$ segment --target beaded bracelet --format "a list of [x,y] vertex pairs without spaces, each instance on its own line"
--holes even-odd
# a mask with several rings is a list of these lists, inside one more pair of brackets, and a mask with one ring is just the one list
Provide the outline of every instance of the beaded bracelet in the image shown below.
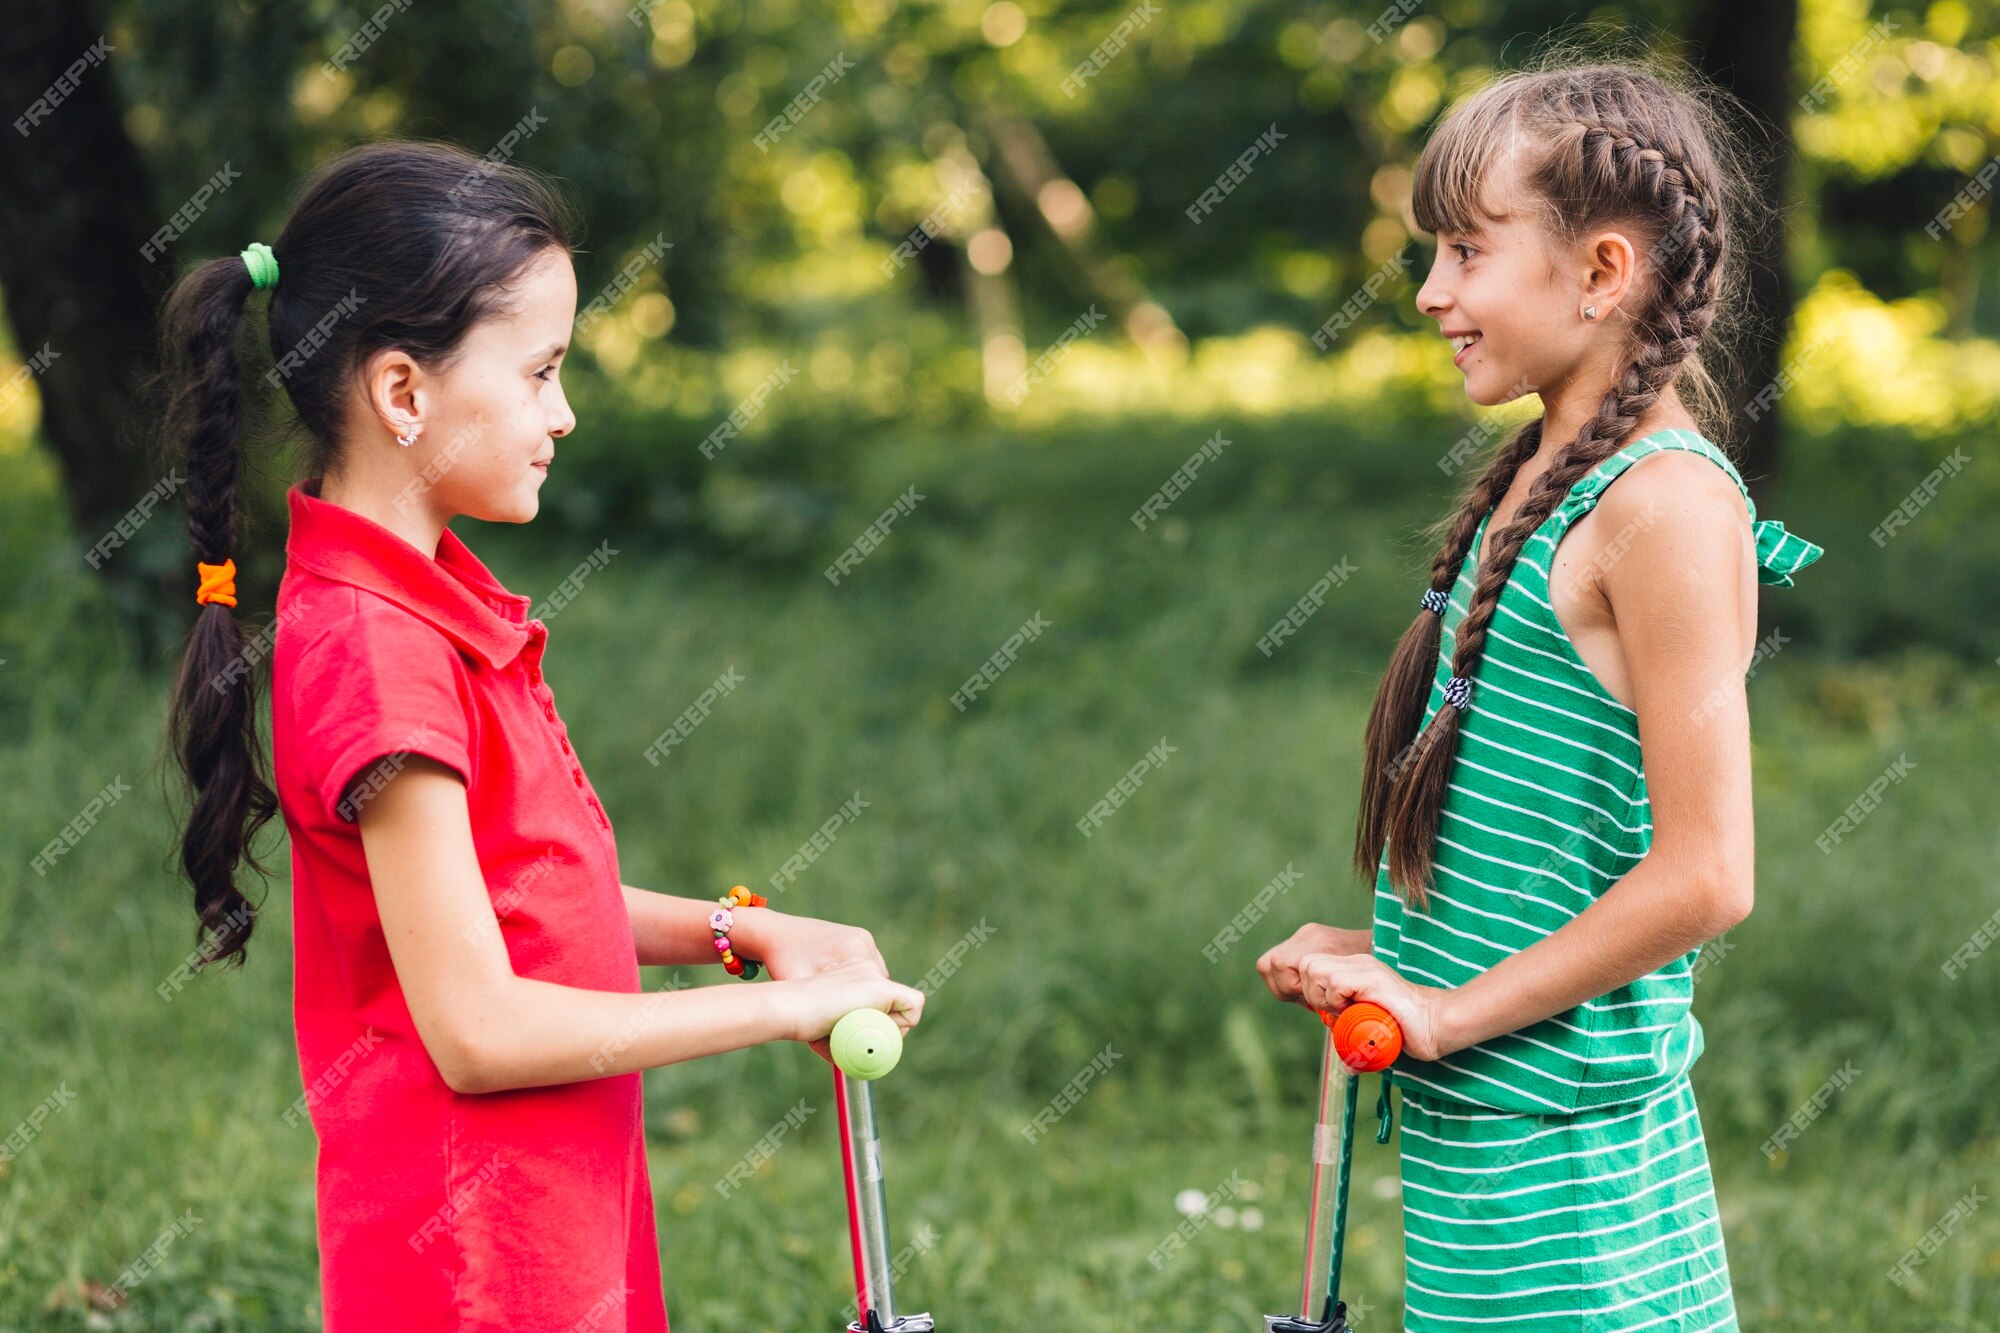
[[762,965],[758,961],[739,957],[733,951],[729,931],[733,925],[733,908],[747,906],[761,907],[767,905],[766,897],[750,892],[745,886],[737,885],[718,900],[723,905],[709,915],[709,926],[715,937],[714,943],[723,965],[729,973],[747,980],[754,980],[759,974]]

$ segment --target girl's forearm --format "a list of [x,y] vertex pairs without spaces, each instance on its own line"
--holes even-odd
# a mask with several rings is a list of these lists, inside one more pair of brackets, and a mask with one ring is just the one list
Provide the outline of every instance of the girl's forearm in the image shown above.
[[720,904],[716,901],[684,898],[621,884],[634,933],[639,963],[643,966],[670,966],[714,963],[718,960],[707,918]]
[[1731,905],[1744,899],[1662,860],[1649,856],[1607,889],[1592,905],[1554,932],[1448,993],[1439,1041],[1447,1054],[1554,1016],[1643,977],[1732,927],[1748,913]]
[[635,993],[597,991],[513,976],[502,982],[491,1004],[482,1005],[473,1029],[461,1037],[466,1048],[455,1087],[464,1092],[488,1092],[589,1080],[745,1048],[791,1036],[779,984],[703,987]]

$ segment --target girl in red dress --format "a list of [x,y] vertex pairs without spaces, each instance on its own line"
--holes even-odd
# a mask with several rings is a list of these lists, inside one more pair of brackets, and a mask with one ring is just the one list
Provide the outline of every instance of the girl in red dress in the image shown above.
[[[207,962],[241,962],[257,915],[235,882],[258,828],[281,811],[292,849],[297,1037],[308,1113],[318,1136],[318,1232],[327,1331],[667,1330],[641,1113],[641,1069],[788,1038],[820,1051],[836,1018],[858,1006],[888,1010],[905,1030],[920,1019],[923,993],[892,981],[868,931],[746,905],[671,897],[622,884],[611,822],[582,768],[540,670],[546,630],[446,525],[455,516],[528,523],[558,441],[576,425],[557,376],[577,317],[568,207],[536,174],[438,143],[384,142],[347,151],[313,173],[274,244],[196,266],[171,292],[162,329],[173,393],[166,426],[184,470],[200,607],[174,692],[169,729],[194,797],[181,846]],[[272,640],[245,632],[232,611],[239,455],[237,336],[247,299],[266,288],[273,369],[307,434],[307,476],[288,491],[290,530]],[[768,967],[772,984],[643,994],[639,967],[719,961],[740,975]],[[274,788],[264,777],[252,667],[271,657]]]

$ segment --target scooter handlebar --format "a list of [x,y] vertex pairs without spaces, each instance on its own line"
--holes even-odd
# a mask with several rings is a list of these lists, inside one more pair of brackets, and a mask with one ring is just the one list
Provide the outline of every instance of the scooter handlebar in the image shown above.
[[886,1011],[870,1008],[852,1010],[837,1021],[830,1034],[830,1054],[835,1065],[848,1077],[864,1081],[879,1079],[891,1071],[899,1061],[903,1044],[902,1031]]
[[1377,1072],[1388,1068],[1402,1051],[1402,1035],[1399,1023],[1387,1010],[1372,1002],[1356,1001],[1337,1012],[1319,1011],[1322,1020],[1332,1031],[1336,1051],[1349,1068],[1358,1073]]

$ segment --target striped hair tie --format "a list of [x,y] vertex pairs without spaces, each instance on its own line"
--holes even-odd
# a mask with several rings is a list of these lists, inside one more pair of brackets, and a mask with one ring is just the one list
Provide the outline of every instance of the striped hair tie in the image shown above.
[[1420,608],[1432,612],[1442,617],[1449,603],[1448,595],[1440,590],[1433,588],[1425,591],[1420,600]]
[[1469,711],[1469,703],[1472,691],[1472,680],[1467,677],[1454,676],[1448,679],[1444,688],[1444,702],[1453,706],[1462,712]]

